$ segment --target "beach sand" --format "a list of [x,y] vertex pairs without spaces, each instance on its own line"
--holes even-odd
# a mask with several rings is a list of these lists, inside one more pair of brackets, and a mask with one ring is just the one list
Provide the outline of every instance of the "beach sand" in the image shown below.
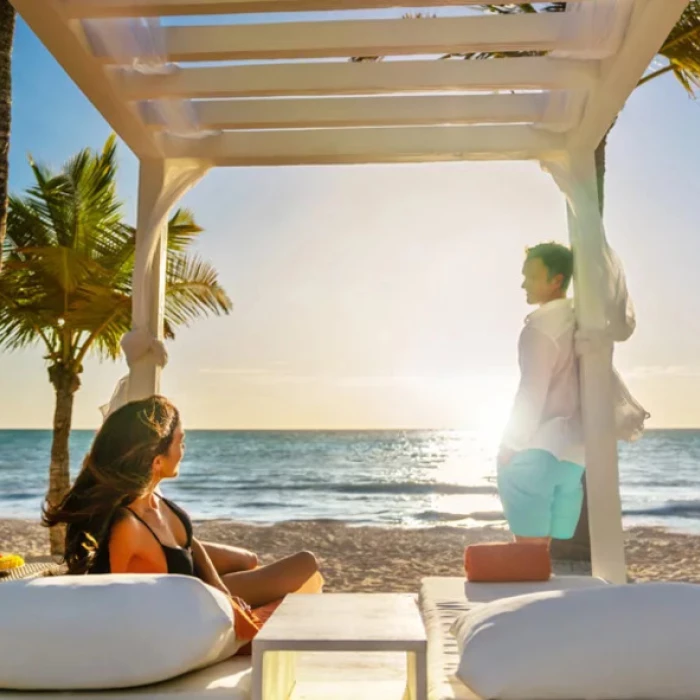
[[[227,520],[195,521],[195,535],[200,539],[242,546],[255,551],[264,564],[303,549],[312,550],[318,558],[327,584],[325,590],[332,592],[386,591],[417,592],[421,578],[428,575],[463,576],[463,551],[467,544],[486,541],[505,541],[508,534],[496,528],[464,529],[452,527],[409,529],[370,527],[350,527],[335,521],[295,521],[266,526],[244,524]],[[700,536],[677,534],[654,528],[639,528],[626,531],[626,549],[629,575],[636,581],[662,580],[700,582]],[[0,551],[20,553],[29,561],[49,560],[47,531],[36,521],[0,518]],[[584,573],[580,566],[563,565],[554,568],[561,573]]]

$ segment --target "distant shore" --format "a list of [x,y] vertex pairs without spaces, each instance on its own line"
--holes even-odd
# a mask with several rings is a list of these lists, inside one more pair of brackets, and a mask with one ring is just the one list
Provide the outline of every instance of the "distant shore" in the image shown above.
[[[253,525],[227,520],[195,521],[195,535],[203,540],[216,541],[249,548],[257,553],[264,564],[302,549],[312,550],[318,557],[329,591],[378,591],[417,592],[421,578],[427,576],[463,576],[463,549],[468,544],[481,541],[503,541],[507,536],[503,530],[489,527],[474,529],[439,527],[416,529],[370,527],[350,527],[335,521],[291,521],[268,526]],[[700,582],[700,536],[677,534],[654,528],[636,528],[626,531],[626,549],[629,575],[638,582],[655,580]],[[0,551],[20,553],[29,561],[47,560],[49,555],[47,533],[37,520],[0,519]]]

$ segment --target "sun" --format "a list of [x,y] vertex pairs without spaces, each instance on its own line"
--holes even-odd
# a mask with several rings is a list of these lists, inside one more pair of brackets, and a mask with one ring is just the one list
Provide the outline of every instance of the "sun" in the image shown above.
[[484,440],[490,443],[498,444],[509,416],[511,397],[507,392],[498,392],[485,397],[480,405],[479,411],[479,415],[476,421],[475,429],[479,432]]

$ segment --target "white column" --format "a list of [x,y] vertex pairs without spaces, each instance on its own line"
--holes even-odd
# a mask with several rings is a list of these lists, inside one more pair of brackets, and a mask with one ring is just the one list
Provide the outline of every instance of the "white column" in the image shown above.
[[613,342],[608,330],[606,310],[605,236],[599,209],[594,156],[592,151],[572,157],[552,175],[567,195],[569,232],[575,260],[574,285],[579,335],[588,341],[580,359],[582,414],[585,437],[586,469],[592,561],[592,573],[614,583],[625,583],[627,579],[619,486],[618,458],[614,411],[612,359]]
[[160,371],[168,360],[164,345],[164,312],[165,308],[168,216],[171,209],[176,203],[209,169],[210,164],[202,161],[153,159],[140,161],[137,227],[132,299],[132,331],[121,340],[130,370],[127,391],[128,401],[141,399],[160,392]]
[[[137,226],[132,305],[132,328],[144,338],[162,342],[164,336],[163,327],[165,295],[167,247],[167,217],[154,217],[155,213],[166,186],[167,166],[165,160],[142,160],[140,164]],[[156,353],[146,347],[144,352],[134,353],[130,359],[127,351],[130,369],[128,400],[138,400],[160,392],[160,375],[161,367]]]

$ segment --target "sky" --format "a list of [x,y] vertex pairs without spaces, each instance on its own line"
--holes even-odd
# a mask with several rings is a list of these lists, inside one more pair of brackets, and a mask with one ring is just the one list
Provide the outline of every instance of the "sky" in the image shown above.
[[[213,171],[182,200],[205,229],[196,251],[214,264],[235,306],[231,316],[205,319],[179,331],[169,346],[170,361],[163,374],[162,391],[178,404],[188,428],[305,429],[456,428],[497,432],[502,428],[517,381],[516,343],[527,309],[519,286],[524,247],[544,240],[567,240],[564,201],[552,181],[533,163],[467,163],[463,164],[225,169]],[[652,414],[652,427],[700,427],[700,172],[700,104],[689,99],[672,77],[665,76],[637,90],[624,109],[609,141],[606,224],[609,239],[624,261],[638,316],[638,332],[616,350],[616,363],[632,391]],[[18,194],[31,183],[27,154],[55,168],[84,146],[99,148],[111,132],[108,126],[21,20],[16,33],[10,186]],[[13,353],[0,352],[0,428],[46,428],[52,424],[53,397],[40,347]],[[75,402],[74,428],[95,428],[100,422],[98,406],[108,401],[117,380],[126,373],[126,364],[88,360]],[[122,144],[119,185],[127,220],[134,222],[138,162]]]

